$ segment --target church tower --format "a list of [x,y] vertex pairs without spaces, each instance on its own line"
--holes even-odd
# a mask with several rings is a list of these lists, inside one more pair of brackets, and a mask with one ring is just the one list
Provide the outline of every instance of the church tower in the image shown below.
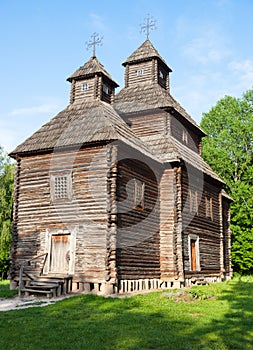
[[94,55],[91,59],[78,69],[66,80],[72,83],[71,84],[70,103],[81,103],[88,102],[96,100],[100,100],[108,103],[112,105],[114,101],[115,89],[118,85],[112,78],[109,74],[104,67]]
[[123,64],[124,67],[126,67],[125,72],[125,88],[136,86],[140,84],[158,84],[164,89],[169,91],[170,87],[169,80],[169,73],[173,71],[171,69],[159,54],[152,44],[148,38],[140,47],[131,54]]

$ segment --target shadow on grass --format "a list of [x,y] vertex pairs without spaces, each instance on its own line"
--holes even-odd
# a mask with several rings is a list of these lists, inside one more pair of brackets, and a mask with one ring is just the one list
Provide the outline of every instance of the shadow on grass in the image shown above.
[[[200,336],[200,342],[204,349],[233,349],[238,350],[253,349],[253,278],[245,278],[234,281],[228,283],[229,288],[225,288],[218,299],[221,303],[221,305],[228,305],[228,310],[220,317],[215,318],[215,314],[212,315],[214,319],[212,321],[209,325],[202,327],[197,331]],[[223,347],[219,348],[215,348],[215,342],[219,342]],[[210,347],[212,343],[214,347]]]
[[147,294],[124,299],[112,298],[105,298],[89,295],[70,298],[48,307],[6,312],[0,315],[0,348],[17,349],[56,349],[92,349],[165,350],[213,349],[217,350],[240,349],[253,349],[252,335],[253,323],[253,282],[238,282],[230,283],[216,300],[211,300],[194,303],[176,303],[158,293]]
[[[106,299],[91,295],[72,298],[48,307],[7,312],[0,316],[0,349],[6,346],[10,349],[97,349],[146,349],[175,349],[175,345],[180,337],[181,329],[190,326],[190,322],[183,322],[169,317],[166,312],[146,310],[147,306],[146,302],[142,303],[136,297],[123,299]],[[181,347],[181,349],[190,349],[187,347]],[[167,342],[169,337],[170,343]]]

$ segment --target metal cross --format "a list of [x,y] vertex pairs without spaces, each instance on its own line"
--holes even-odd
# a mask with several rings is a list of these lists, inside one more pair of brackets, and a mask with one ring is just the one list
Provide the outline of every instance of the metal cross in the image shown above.
[[152,15],[151,18],[149,14],[146,15],[148,16],[144,19],[144,23],[139,26],[141,26],[140,33],[144,32],[145,34],[146,32],[146,39],[148,40],[149,38],[150,30],[154,30],[157,29],[156,24],[156,19],[155,21]]
[[98,45],[102,46],[102,41],[103,37],[99,38],[99,34],[95,32],[91,35],[91,40],[90,38],[89,42],[86,42],[87,47],[87,51],[90,47],[93,47],[93,57],[96,57],[96,45]]

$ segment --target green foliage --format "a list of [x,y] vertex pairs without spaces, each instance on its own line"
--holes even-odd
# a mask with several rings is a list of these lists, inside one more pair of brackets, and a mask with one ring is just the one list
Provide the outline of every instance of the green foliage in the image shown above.
[[214,296],[210,293],[208,289],[204,289],[200,287],[196,288],[197,287],[193,287],[189,292],[194,300],[205,300],[214,298]]
[[[197,298],[203,300],[176,303],[167,296],[167,292],[151,293],[122,298],[106,298],[94,295],[81,295],[65,299],[47,307],[37,307],[0,313],[0,349],[30,350],[37,349],[44,349],[69,350],[73,349],[92,350],[102,349],[129,350],[231,350],[251,350],[253,342],[253,278],[245,277],[228,282],[196,287]],[[213,299],[205,299],[204,295],[212,295]]]
[[10,298],[16,295],[17,295],[18,291],[16,290],[10,290],[10,282],[7,280],[1,280],[1,277],[0,280],[0,299],[3,298]]
[[9,264],[9,257],[11,245],[11,223],[13,203],[13,192],[14,170],[14,165],[10,163],[9,159],[7,157],[0,146],[0,277],[6,276],[8,270]]
[[227,96],[220,100],[209,112],[204,114],[200,125],[209,136],[203,142],[203,154],[204,158],[226,183],[228,192],[234,200],[231,206],[232,253],[232,262],[234,270],[241,273],[253,273],[253,174],[253,89],[245,93],[241,99]]

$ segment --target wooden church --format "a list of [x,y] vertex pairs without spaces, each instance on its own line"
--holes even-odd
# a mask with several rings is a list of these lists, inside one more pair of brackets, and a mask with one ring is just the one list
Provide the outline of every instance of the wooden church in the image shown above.
[[115,89],[118,85],[95,56],[78,69],[67,79],[71,84],[69,105],[19,146],[9,155],[16,160],[15,198],[10,276],[12,289],[18,286],[27,293],[47,291],[48,295],[54,291],[53,286],[61,285],[62,290],[82,291],[98,293],[114,293],[186,286],[194,284],[220,281],[231,277],[230,249],[229,209],[231,200],[224,190],[225,184],[205,162],[201,154],[201,139],[206,135],[174,98],[170,94],[170,75],[172,71],[148,39],[122,63],[125,68],[125,86],[115,96]]

